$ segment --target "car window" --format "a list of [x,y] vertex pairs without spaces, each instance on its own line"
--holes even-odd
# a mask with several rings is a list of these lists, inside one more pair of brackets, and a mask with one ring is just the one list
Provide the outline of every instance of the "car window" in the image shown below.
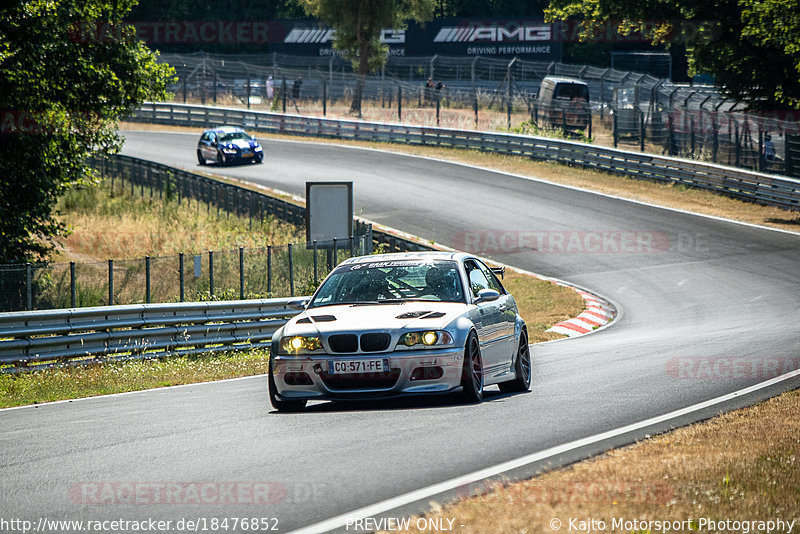
[[311,302],[311,307],[338,304],[351,304],[406,300],[423,300],[453,302],[464,302],[463,291],[456,263],[452,261],[441,261],[400,260],[385,262],[350,264],[340,266],[324,281]]
[[246,133],[242,131],[237,132],[232,132],[221,135],[221,142],[227,142],[237,140],[250,140],[250,136]]
[[467,271],[470,287],[473,297],[477,297],[480,290],[485,289],[491,289],[489,282],[484,274],[475,262],[469,261],[464,264]]
[[495,290],[502,295],[506,293],[502,285],[493,272],[485,265],[481,262],[478,262],[479,267],[487,280],[490,288]]

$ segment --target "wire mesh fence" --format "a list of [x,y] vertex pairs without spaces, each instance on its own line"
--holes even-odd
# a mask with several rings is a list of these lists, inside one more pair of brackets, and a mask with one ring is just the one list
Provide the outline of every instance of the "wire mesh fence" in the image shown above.
[[[537,133],[568,137],[581,136],[607,146],[635,147],[640,150],[704,160],[761,171],[800,176],[800,157],[788,147],[800,130],[800,123],[792,113],[745,113],[743,104],[726,98],[713,86],[678,85],[648,74],[589,66],[482,57],[390,57],[380,72],[361,78],[353,73],[351,63],[337,56],[320,58],[274,54],[244,56],[163,54],[160,59],[176,67],[178,82],[172,87],[176,101],[236,106],[287,113],[329,116],[360,116],[366,119],[484,130],[510,130],[529,122],[537,127]],[[544,76],[557,76],[584,81],[590,91],[587,111],[580,111],[582,128],[570,127],[559,106],[537,100],[538,89]]]

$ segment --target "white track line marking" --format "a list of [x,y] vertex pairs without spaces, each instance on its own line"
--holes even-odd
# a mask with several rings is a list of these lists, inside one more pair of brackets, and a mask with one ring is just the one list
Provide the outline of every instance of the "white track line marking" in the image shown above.
[[491,477],[586,446],[667,421],[705,409],[760,390],[790,379],[800,375],[799,369],[764,382],[697,404],[662,415],[548,449],[480,470],[367,506],[294,531],[288,534],[319,534],[346,526],[347,522],[377,515],[447,491]]

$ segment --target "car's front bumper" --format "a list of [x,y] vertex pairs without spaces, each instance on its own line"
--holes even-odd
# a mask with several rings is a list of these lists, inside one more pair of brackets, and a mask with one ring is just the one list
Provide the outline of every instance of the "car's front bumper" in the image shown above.
[[[463,363],[463,347],[450,349],[398,351],[386,353],[335,355],[293,356],[274,355],[272,365],[273,378],[277,395],[283,400],[348,399],[379,398],[412,395],[426,395],[451,392],[460,387]],[[377,373],[328,374],[328,360],[388,359],[390,371]]]

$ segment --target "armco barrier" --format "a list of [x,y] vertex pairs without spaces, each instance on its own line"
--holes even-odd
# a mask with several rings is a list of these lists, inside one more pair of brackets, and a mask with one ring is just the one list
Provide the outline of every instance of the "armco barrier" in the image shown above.
[[137,359],[262,347],[266,350],[275,331],[298,312],[290,307],[290,302],[297,299],[264,299],[259,300],[131,305],[24,312],[0,313],[0,371],[7,373],[73,363],[87,363],[131,359]]
[[557,162],[664,183],[678,183],[713,191],[736,198],[791,210],[800,210],[800,180],[696,161],[638,152],[630,152],[578,142],[513,134],[464,130],[300,116],[229,108],[198,106],[168,103],[147,103],[137,110],[132,120],[137,122],[205,128],[226,124],[238,125],[250,130],[281,134],[460,148],[522,156],[538,160]]

